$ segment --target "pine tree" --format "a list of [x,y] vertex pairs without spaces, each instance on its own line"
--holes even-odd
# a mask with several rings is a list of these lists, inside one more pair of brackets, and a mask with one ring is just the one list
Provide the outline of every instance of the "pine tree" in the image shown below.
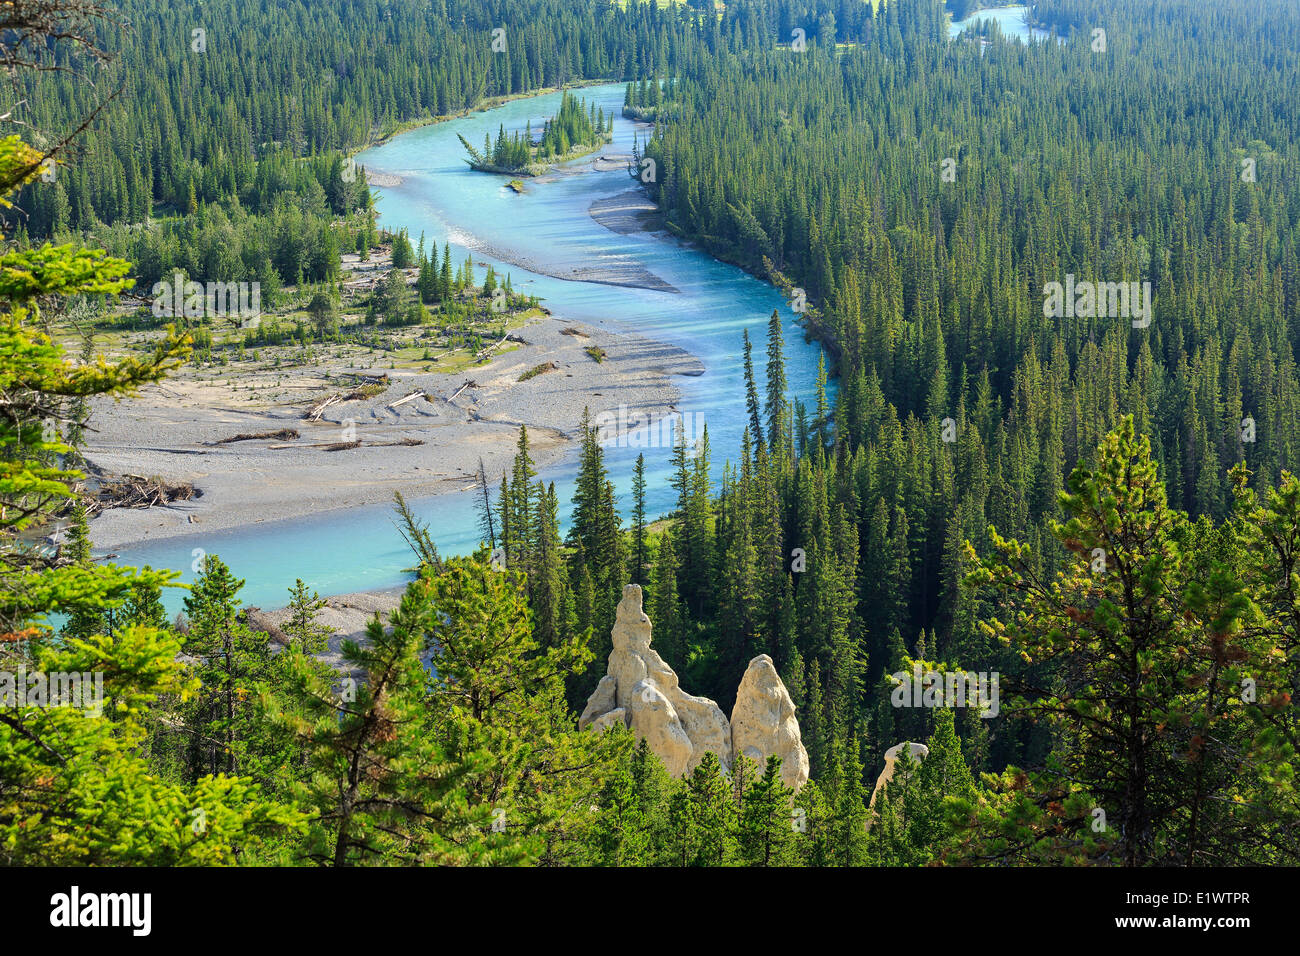
[[[63,556],[76,567],[87,570],[93,567],[93,562],[86,507],[79,502],[73,509],[68,531],[68,542]],[[102,607],[94,603],[75,603],[61,632],[64,639],[83,639],[105,631],[106,615]]]
[[256,684],[269,676],[271,656],[266,634],[252,631],[239,618],[238,592],[244,585],[216,555],[206,555],[199,575],[183,603],[189,626],[185,636],[184,653],[195,660],[194,670],[203,688],[195,703],[192,717],[195,734],[190,753],[190,773],[192,781],[207,773],[235,773],[242,763],[255,759],[259,741],[253,731]]
[[917,772],[917,784],[914,798],[908,806],[906,821],[909,841],[921,862],[938,857],[949,833],[945,801],[950,797],[962,801],[974,801],[978,795],[975,784],[962,752],[961,743],[956,734],[953,710],[946,708],[935,710],[935,729],[927,743],[928,751]]
[[452,299],[454,287],[449,243],[444,243],[443,257],[439,275],[439,300],[446,306]]
[[752,357],[752,345],[747,328],[742,331],[743,337],[744,379],[746,391],[746,405],[749,418],[749,428],[754,440],[757,444],[755,451],[764,443],[764,437],[760,416],[760,408],[757,390],[755,382]]
[[561,552],[558,524],[558,505],[553,482],[548,488],[538,481],[536,488],[534,525],[537,530],[537,550],[533,571],[529,578],[529,604],[534,616],[534,628],[537,641],[543,648],[563,646],[566,640],[564,613],[568,588],[564,562]]
[[682,786],[689,809],[692,837],[688,865],[722,866],[731,859],[734,806],[719,758],[711,752],[707,752]]
[[448,559],[441,574],[426,573],[410,586],[413,594],[428,605],[424,639],[433,674],[429,704],[438,738],[446,742],[451,760],[466,760],[479,751],[491,755],[492,764],[466,787],[463,795],[471,807],[490,804],[507,833],[539,838],[544,862],[556,863],[579,850],[576,808],[589,806],[599,787],[599,774],[618,755],[616,738],[579,731],[565,699],[565,680],[584,671],[592,658],[586,633],[557,646],[541,647],[535,638],[522,575],[514,570],[493,571],[482,552],[472,557]]
[[860,747],[857,735],[848,737],[840,751],[840,766],[839,785],[833,797],[835,809],[834,822],[834,864],[847,867],[865,865],[868,853],[867,824],[869,817],[866,792],[863,783],[863,768],[860,757]]
[[309,655],[318,655],[326,650],[328,638],[333,632],[329,627],[317,623],[316,618],[319,612],[329,604],[314,591],[309,594],[307,586],[301,579],[297,579],[294,586],[289,588],[290,600],[288,607],[290,614],[282,626],[282,630],[291,638],[293,645]]
[[[1019,614],[1012,627],[997,621],[984,624],[989,634],[1008,641],[1031,663],[1067,658],[1084,666],[1062,670],[1056,684],[1012,705],[1032,707],[1070,737],[1070,746],[1053,751],[1042,774],[1029,774],[1030,785],[1003,790],[988,812],[1016,814],[1018,833],[1052,833],[1050,840],[1034,844],[1035,853],[1058,859],[1087,858],[1113,848],[1126,866],[1163,861],[1191,864],[1204,849],[1208,834],[1198,825],[1211,793],[1225,787],[1240,793],[1242,782],[1229,783],[1231,721],[1223,706],[1239,694],[1238,667],[1263,658],[1271,652],[1242,629],[1252,607],[1239,578],[1215,556],[1186,552],[1186,543],[1198,540],[1181,514],[1169,510],[1146,437],[1137,438],[1131,415],[1101,441],[1093,469],[1081,465],[1073,471],[1060,502],[1067,521],[1052,524],[1052,534],[1075,558],[1046,582],[1027,567],[1029,548],[990,532],[1001,559],[978,560],[968,580],[975,585],[1015,591]],[[1111,824],[1100,835],[1091,828],[1093,808],[1102,808]],[[985,847],[986,813],[970,825],[978,846]]]
[[503,534],[507,524],[511,535],[506,543],[506,556],[510,566],[526,571],[530,570],[534,552],[534,540],[535,526],[533,509],[531,480],[537,475],[530,452],[526,426],[521,425],[516,445],[517,450],[508,487],[503,481],[502,493],[506,502],[506,508],[502,518]]
[[632,535],[632,564],[630,576],[631,583],[644,584],[644,575],[647,567],[646,542],[646,522],[644,454],[639,454],[634,468],[632,489],[634,501]]
[[786,377],[781,322],[778,311],[774,310],[769,321],[766,378],[766,396],[765,413],[767,421],[767,443],[775,463],[782,463],[790,452],[787,434],[790,424],[789,406],[786,395],[788,385]]
[[264,691],[263,702],[275,724],[292,734],[306,749],[310,771],[294,789],[299,801],[317,811],[300,852],[305,861],[338,867],[402,861],[411,864],[515,863],[525,861],[535,849],[535,842],[520,838],[519,831],[492,831],[492,807],[487,800],[466,801],[466,792],[490,766],[490,756],[471,747],[440,742],[427,704],[429,679],[421,658],[424,638],[435,610],[429,598],[427,577],[413,582],[386,624],[376,617],[367,628],[367,643],[344,642],[343,661],[366,676],[360,685],[348,677],[340,694],[299,645],[284,651],[283,685],[275,695]]
[[767,758],[763,774],[744,791],[742,805],[737,825],[737,851],[739,859],[747,866],[786,866],[794,861],[794,830],[792,824],[793,790],[783,784],[780,775],[781,759],[774,754]]
[[[121,610],[114,615],[115,622],[120,626],[132,625],[162,629],[166,628],[168,624],[167,615],[161,599],[161,587],[153,582],[141,581],[132,587],[131,593],[124,601]],[[146,571],[152,570],[146,567]]]
[[654,644],[659,653],[670,666],[679,671],[686,665],[685,635],[682,608],[677,589],[678,565],[674,549],[672,530],[665,530],[658,539],[653,585],[650,590],[649,612],[654,628]]

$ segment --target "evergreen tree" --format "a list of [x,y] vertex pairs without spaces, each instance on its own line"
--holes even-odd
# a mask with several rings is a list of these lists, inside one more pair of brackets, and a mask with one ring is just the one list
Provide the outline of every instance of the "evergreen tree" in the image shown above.
[[514,863],[526,860],[536,845],[511,833],[491,830],[492,808],[487,801],[466,801],[467,788],[491,765],[486,753],[440,743],[427,705],[428,675],[421,660],[423,640],[435,611],[429,597],[427,576],[413,582],[386,624],[376,616],[367,629],[367,643],[344,642],[343,657],[349,667],[366,675],[363,684],[347,678],[339,694],[303,648],[296,644],[285,651],[284,683],[276,695],[263,691],[263,701],[272,720],[304,744],[310,771],[294,790],[300,802],[316,811],[305,841],[297,851],[306,861],[335,866],[371,865],[400,860],[412,864]]
[[257,755],[259,741],[255,731],[255,685],[269,677],[271,656],[266,634],[253,631],[239,618],[238,593],[244,585],[216,555],[205,555],[200,573],[184,602],[188,626],[183,647],[186,655],[195,660],[194,671],[202,686],[192,711],[193,738],[188,762],[191,781],[207,773],[247,771]]
[[308,588],[301,579],[297,579],[294,586],[290,588],[289,616],[281,628],[290,638],[294,645],[309,655],[318,655],[326,650],[328,637],[333,633],[331,629],[317,622],[316,617],[321,610],[328,606],[328,602],[313,591],[309,593]]
[[794,830],[792,824],[793,791],[784,785],[780,776],[781,758],[774,755],[768,757],[763,773],[744,792],[742,805],[737,825],[737,852],[741,861],[748,866],[786,866],[794,861]]

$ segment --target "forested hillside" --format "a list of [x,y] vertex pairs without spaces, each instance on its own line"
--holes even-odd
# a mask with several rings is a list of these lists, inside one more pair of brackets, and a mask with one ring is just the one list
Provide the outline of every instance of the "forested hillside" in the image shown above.
[[[731,558],[749,551],[754,528],[769,528],[754,566],[768,569],[767,598],[743,617],[774,651],[781,631],[780,569],[790,548],[812,541],[835,553],[835,570],[793,577],[802,660],[845,687],[849,665],[834,663],[837,632],[852,634],[841,661],[866,651],[868,687],[908,651],[990,668],[999,658],[974,625],[990,608],[960,589],[963,539],[986,551],[989,524],[1026,542],[1037,572],[1049,575],[1073,559],[1048,531],[1066,476],[1126,414],[1149,436],[1171,506],[1218,520],[1233,509],[1229,468],[1244,462],[1257,488],[1272,488],[1300,451],[1295,350],[1300,344],[1297,169],[1296,10],[1279,2],[1262,18],[1236,5],[1039,3],[1038,19],[1070,33],[1067,43],[943,41],[932,4],[899,2],[846,47],[832,52],[822,42],[716,58],[666,87],[658,126],[644,153],[659,165],[651,190],[675,228],[717,254],[807,293],[809,326],[838,356],[841,392],[829,430],[816,411],[767,406],[768,422],[755,417],[750,462],[762,501],[739,523],[729,519],[740,489],[719,503],[719,569],[745,580]],[[1124,317],[1054,318],[1044,316],[1045,285],[1071,275],[1100,282],[1150,281],[1155,309],[1148,327]],[[1024,728],[992,735],[993,760],[1040,760],[1055,741]],[[730,621],[743,590],[703,588],[694,607],[708,620]],[[876,756],[896,738],[887,707],[869,738]],[[780,655],[788,680],[799,680],[790,651]],[[1093,28],[1106,29],[1106,52],[1093,50]],[[846,618],[836,627],[817,607],[836,607]]]
[[[1289,864],[1299,863],[1300,517],[1297,244],[1300,239],[1300,9],[1287,1],[1041,0],[1034,18],[1058,36],[1038,43],[948,35],[940,3],[627,2],[222,3],[162,10],[124,1],[131,33],[99,24],[100,43],[119,56],[92,91],[72,78],[25,75],[26,120],[50,137],[71,130],[117,77],[126,85],[59,168],[56,189],[36,189],[43,154],[14,136],[0,143],[0,185],[30,216],[9,218],[0,380],[15,399],[2,414],[0,605],[4,665],[108,671],[110,721],[65,708],[0,711],[0,858],[9,863],[518,864],[560,865]],[[539,478],[523,428],[513,471],[483,485],[483,550],[447,559],[399,500],[400,523],[419,565],[399,609],[342,652],[347,676],[321,664],[320,602],[300,581],[276,641],[241,611],[239,570],[207,554],[179,621],[168,622],[158,598],[168,577],[95,562],[81,513],[70,545],[53,555],[30,548],[32,533],[78,500],[75,451],[88,397],[160,379],[187,351],[186,336],[168,333],[150,358],[106,366],[73,362],[47,335],[60,310],[180,266],[200,278],[330,279],[339,249],[374,239],[368,190],[344,178],[344,153],[405,123],[459,111],[489,98],[596,77],[628,81],[628,110],[657,124],[630,167],[677,234],[782,286],[830,357],[811,408],[789,399],[781,314],[772,314],[766,342],[743,341],[748,429],[742,447],[671,449],[676,505],[668,516],[646,514],[643,461],[624,523],[596,428],[586,419],[574,500]],[[795,701],[812,780],[794,795],[775,765],[705,763],[679,781],[628,734],[578,731],[576,713],[602,673],[618,599],[627,582],[643,585],[656,648],[691,688],[729,708],[748,660],[769,653]],[[916,668],[1001,675],[1001,707],[899,705],[894,676]],[[1052,315],[1048,288],[1079,283],[1150,283],[1152,312]],[[886,749],[906,740],[929,744],[929,755],[871,803]],[[436,241],[420,282],[452,300],[449,252],[436,274]],[[504,24],[509,53],[492,54],[493,30]],[[124,259],[77,249],[93,241]]]
[[[97,37],[110,61],[87,72],[95,84],[53,81],[44,73],[24,75],[20,118],[50,136],[70,132],[98,106],[103,108],[52,183],[41,182],[20,192],[15,227],[34,238],[82,234],[132,261],[145,287],[177,268],[198,281],[260,281],[269,293],[283,284],[332,279],[339,251],[373,239],[362,175],[347,167],[345,154],[413,122],[455,114],[500,97],[591,79],[617,79],[674,73],[701,48],[695,31],[682,19],[652,3],[619,8],[598,1],[511,0],[489,7],[475,0],[251,3],[232,1],[159,5],[125,0],[113,20],[97,23]],[[87,71],[79,51],[67,44],[42,60]],[[336,218],[360,210],[360,217],[331,227]],[[496,51],[494,29],[504,29]],[[132,228],[153,219],[152,229]]]
[[[806,325],[837,357],[839,402],[806,409],[785,400],[779,317],[770,324],[765,388],[749,377],[750,443],[742,449],[676,449],[678,507],[667,533],[644,535],[638,522],[624,548],[594,439],[586,448],[568,564],[580,627],[592,624],[601,651],[623,574],[644,583],[664,656],[724,703],[752,654],[771,653],[797,700],[816,779],[854,750],[873,769],[895,741],[926,736],[928,721],[890,704],[888,676],[920,659],[967,670],[1000,672],[1010,684],[1038,689],[999,721],[961,710],[964,755],[976,771],[1050,764],[1063,746],[1084,747],[1092,731],[1077,696],[1060,706],[1061,724],[1031,718],[1069,677],[1057,667],[1121,651],[1054,647],[1041,656],[1003,637],[1004,597],[970,585],[968,570],[1006,536],[1020,539],[1015,589],[1045,587],[1034,615],[1064,599],[1045,582],[1077,582],[1078,566],[1105,574],[1110,545],[1053,522],[1088,504],[1066,480],[1077,467],[1092,468],[1128,416],[1151,448],[1122,437],[1123,460],[1153,460],[1162,492],[1193,524],[1153,519],[1201,572],[1233,550],[1244,492],[1229,472],[1263,493],[1289,482],[1297,451],[1297,175],[1296,11],[1275,3],[1264,23],[1241,8],[1177,3],[1035,8],[1068,42],[948,41],[937,5],[902,1],[847,34],[816,14],[769,11],[768,23],[818,23],[823,34],[800,51],[761,30],[738,56],[721,52],[652,94],[637,82],[625,98],[634,112],[654,105],[658,127],[633,168],[679,233],[807,298]],[[1150,282],[1151,316],[1048,317],[1046,287],[1071,275],[1095,282]],[[1083,589],[1069,619],[1086,632],[1098,601],[1147,617],[1132,601]],[[497,527],[519,528],[526,503],[517,466]],[[1139,656],[1182,640],[1169,625],[1122,649]],[[507,539],[524,568],[549,567],[548,547]],[[1194,763],[1204,738],[1156,732],[1170,752],[1185,745]],[[723,33],[759,29],[734,5],[722,16]],[[1190,811],[1184,793],[1165,810],[1183,826]],[[1290,656],[1290,638],[1271,638],[1265,655]],[[1152,699],[1189,717],[1165,689]],[[1129,863],[1150,858],[1134,844],[1123,851]],[[1239,81],[1249,102],[1221,95]],[[1094,29],[1106,30],[1105,50],[1094,49]]]

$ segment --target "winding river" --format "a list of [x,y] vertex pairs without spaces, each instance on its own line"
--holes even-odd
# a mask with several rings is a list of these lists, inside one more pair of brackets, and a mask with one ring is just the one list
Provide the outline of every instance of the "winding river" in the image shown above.
[[[451,242],[453,262],[469,255],[510,275],[515,289],[539,296],[557,318],[627,330],[690,352],[704,365],[703,375],[674,378],[682,396],[677,406],[687,420],[707,422],[716,476],[737,455],[746,421],[743,379],[742,329],[755,341],[756,374],[762,391],[766,322],[775,308],[784,316],[789,393],[812,408],[819,346],[807,343],[780,291],[671,237],[659,233],[617,234],[594,221],[588,213],[591,202],[627,191],[632,183],[625,168],[598,170],[590,157],[573,161],[558,174],[530,183],[522,196],[506,188],[506,177],[470,172],[457,133],[475,145],[504,126],[508,134],[531,123],[534,130],[559,109],[560,93],[517,100],[490,110],[407,132],[360,155],[357,161],[399,183],[377,189],[381,225],[438,243]],[[338,509],[303,519],[267,523],[119,549],[118,564],[174,569],[191,582],[198,549],[219,555],[245,583],[243,602],[268,608],[285,604],[286,590],[298,576],[324,596],[401,585],[414,559],[393,524],[390,505]],[[464,554],[476,547],[480,538],[472,491],[410,501],[444,554]],[[638,453],[646,455],[648,512],[659,516],[674,507],[675,495],[668,483],[670,447],[633,448],[609,446],[605,457],[625,516],[631,512],[631,473]],[[603,152],[628,153],[645,132],[621,116],[624,85],[611,84],[584,89],[578,94],[615,116],[614,143]],[[576,444],[563,461],[538,476],[555,484],[566,526],[577,465]],[[555,277],[594,269],[657,277],[646,289]],[[183,594],[171,588],[165,597],[169,610],[178,610]]]
[[1026,6],[1019,5],[983,9],[971,12],[966,19],[949,23],[949,38],[955,37],[968,27],[972,27],[985,21],[996,21],[1003,35],[1007,37],[1026,41],[1030,39],[1042,40],[1051,36],[1050,32],[1037,27],[1030,27],[1025,23]]

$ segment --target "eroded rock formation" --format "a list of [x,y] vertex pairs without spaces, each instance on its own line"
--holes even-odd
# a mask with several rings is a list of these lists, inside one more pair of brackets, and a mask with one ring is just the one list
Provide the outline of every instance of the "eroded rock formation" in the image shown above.
[[613,648],[608,660],[608,670],[589,699],[579,724],[604,730],[619,719],[654,750],[671,774],[677,777],[693,770],[707,752],[715,752],[726,766],[731,762],[730,726],[725,715],[713,700],[688,694],[680,688],[677,675],[650,646],[652,624],[642,608],[642,591],[638,585],[627,585],[617,608],[616,621],[612,634]]
[[756,762],[761,769],[768,757],[774,754],[782,759],[781,772],[783,783],[797,790],[807,781],[809,774],[809,759],[801,740],[794,702],[778,674],[771,658],[764,654],[752,659],[741,681],[731,719],[731,730],[733,754],[743,754]]
[[895,773],[895,763],[904,748],[908,748],[913,762],[918,763],[928,755],[928,747],[924,744],[909,742],[903,742],[888,749],[885,754],[885,766],[877,780],[868,806],[873,808],[878,795],[893,778]]
[[772,753],[783,758],[782,780],[797,788],[808,780],[808,758],[801,741],[793,702],[767,654],[752,660],[741,683],[732,717],[741,726],[740,734],[714,701],[682,691],[676,674],[650,645],[652,625],[642,606],[642,589],[637,585],[626,585],[618,607],[607,671],[590,697],[580,720],[580,726],[603,730],[620,721],[648,744],[674,777],[691,772],[708,751],[717,754],[725,769],[730,767],[735,752],[744,753],[762,765]]

